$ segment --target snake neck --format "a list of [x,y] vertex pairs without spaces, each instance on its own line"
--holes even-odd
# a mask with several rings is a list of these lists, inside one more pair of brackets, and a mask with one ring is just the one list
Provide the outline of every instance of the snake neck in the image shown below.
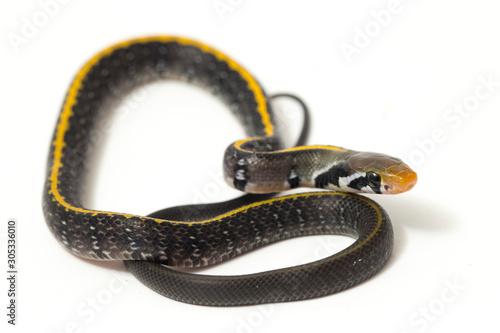
[[346,191],[339,182],[339,178],[349,176],[349,171],[345,162],[347,158],[358,152],[333,146],[305,146],[281,150],[276,150],[277,146],[272,138],[266,139],[259,138],[254,140],[245,140],[234,143],[226,151],[224,161],[224,178],[229,185],[239,190],[251,193],[267,193],[283,191],[300,187],[329,189]]

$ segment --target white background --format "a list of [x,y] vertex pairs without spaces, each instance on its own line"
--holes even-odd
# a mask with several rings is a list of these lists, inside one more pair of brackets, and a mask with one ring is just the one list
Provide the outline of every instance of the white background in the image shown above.
[[[500,292],[498,266],[500,221],[498,211],[500,91],[500,22],[494,1],[429,1],[421,0],[336,2],[316,1],[210,1],[68,1],[55,7],[50,0],[0,3],[0,40],[1,190],[0,195],[1,247],[0,266],[6,272],[6,221],[16,217],[19,227],[18,327],[6,325],[7,285],[2,273],[0,288],[0,325],[14,332],[148,332],[167,331],[190,332],[364,332],[500,332]],[[125,271],[122,262],[97,263],[77,258],[64,250],[47,229],[42,213],[41,202],[47,152],[61,103],[71,79],[85,61],[104,47],[127,38],[153,34],[174,34],[198,39],[227,53],[252,72],[269,93],[286,91],[300,95],[310,105],[313,121],[309,143],[338,145],[358,150],[382,152],[403,158],[417,170],[420,181],[410,193],[391,197],[372,196],[390,213],[395,231],[395,250],[387,266],[375,278],[344,292],[319,299],[293,303],[231,308],[210,308],[179,303],[154,294]],[[239,194],[219,183],[221,159],[226,146],[244,134],[221,103],[204,91],[179,83],[157,84],[124,101],[132,111],[116,121],[116,125],[97,149],[101,158],[95,168],[89,199],[93,208],[140,214],[175,205],[235,197]],[[322,257],[350,243],[341,237],[309,237],[269,247],[204,272],[234,274],[276,268]],[[296,125],[301,119],[287,109],[283,108],[285,124]]]

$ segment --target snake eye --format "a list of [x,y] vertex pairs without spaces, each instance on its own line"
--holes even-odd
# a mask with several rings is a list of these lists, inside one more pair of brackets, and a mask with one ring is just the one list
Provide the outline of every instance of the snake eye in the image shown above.
[[366,173],[366,179],[368,183],[368,185],[372,188],[376,188],[380,186],[381,184],[381,176],[376,173],[371,171]]

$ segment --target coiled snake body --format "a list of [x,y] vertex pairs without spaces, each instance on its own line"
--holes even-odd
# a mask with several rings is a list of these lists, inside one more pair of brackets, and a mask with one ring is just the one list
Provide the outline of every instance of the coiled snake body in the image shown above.
[[[393,241],[392,230],[388,216],[380,206],[371,200],[349,192],[382,193],[397,194],[411,189],[416,182],[416,174],[401,160],[381,154],[358,152],[332,146],[303,146],[284,150],[268,99],[258,82],[241,66],[221,52],[193,40],[167,36],[158,36],[131,40],[114,45],[95,56],[80,70],[71,85],[62,108],[50,148],[43,200],[43,209],[48,226],[57,239],[74,255],[97,260],[125,260],[129,270],[145,284],[162,295],[191,304],[226,306],[297,300],[327,295],[360,283],[379,271],[390,256]],[[230,145],[226,151],[223,164],[225,178],[229,185],[248,193],[271,193],[299,187],[311,187],[334,190],[296,194],[259,201],[240,199],[215,205],[200,215],[183,214],[175,210],[161,211],[148,216],[92,210],[82,205],[87,163],[92,142],[91,135],[98,121],[106,116],[114,102],[135,87],[164,78],[186,80],[203,86],[222,99],[243,125],[248,137]],[[166,266],[198,267],[220,262],[263,245],[287,238],[314,234],[340,234],[357,238],[352,245],[335,255],[303,265],[243,276],[207,276],[176,271]]]

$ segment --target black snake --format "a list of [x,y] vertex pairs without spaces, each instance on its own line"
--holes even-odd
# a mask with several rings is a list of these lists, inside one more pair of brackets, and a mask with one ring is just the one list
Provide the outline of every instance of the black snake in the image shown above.
[[[346,192],[384,193],[395,194],[412,189],[417,179],[416,174],[399,159],[376,153],[359,152],[332,146],[301,146],[284,150],[269,101],[259,83],[241,66],[224,54],[204,44],[185,38],[158,36],[126,41],[107,48],[88,61],[76,76],[66,96],[51,143],[43,201],[44,214],[49,227],[57,239],[70,251],[78,256],[99,260],[125,260],[129,270],[151,289],[176,300],[195,304],[224,306],[300,300],[330,294],[360,283],[381,269],[391,254],[393,235],[388,216],[380,206],[366,197]],[[183,211],[165,210],[148,216],[92,210],[82,205],[88,161],[92,146],[92,132],[99,120],[107,117],[115,102],[136,87],[160,79],[180,79],[205,87],[225,102],[244,127],[247,138],[229,145],[223,163],[225,180],[234,188],[251,193],[267,193],[302,187],[310,187],[334,190],[295,194],[256,202],[237,199],[227,203],[218,204],[198,214],[185,214],[199,209],[195,205]],[[333,256],[303,265],[243,276],[209,276],[179,272],[165,266],[199,267],[219,262],[263,245],[287,238],[314,234],[340,234],[357,238],[352,245]]]

